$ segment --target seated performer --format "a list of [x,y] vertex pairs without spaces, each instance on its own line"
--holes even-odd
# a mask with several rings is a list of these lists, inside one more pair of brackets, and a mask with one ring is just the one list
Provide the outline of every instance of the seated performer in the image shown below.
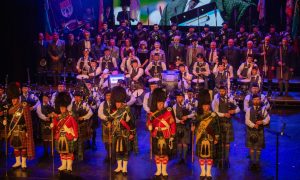
[[[228,75],[231,81],[234,77],[232,64],[231,66],[228,62],[228,60],[226,56],[223,56],[222,59],[221,63],[225,64],[224,65],[224,69],[227,74],[228,72]],[[217,61],[213,69],[213,73],[215,73],[218,69],[218,67],[219,61]]]
[[160,78],[162,77],[161,73],[163,72],[161,71],[167,70],[165,62],[160,61],[159,58],[159,54],[157,53],[155,53],[153,57],[153,61],[151,61],[148,65],[145,70],[145,74],[150,77],[153,78]]
[[224,154],[222,151],[222,156],[223,154],[225,155],[221,158],[223,159],[225,163],[225,167],[229,168],[229,161],[230,141],[231,143],[234,139],[233,128],[232,120],[232,116],[240,112],[240,108],[237,106],[233,96],[229,95],[225,86],[221,86],[219,89],[219,93],[215,95],[212,104],[212,108],[214,112],[216,112],[220,119],[221,137],[222,150],[224,150]]
[[138,62],[138,66],[141,66],[140,59],[139,61],[138,57],[135,56],[134,51],[130,50],[129,49],[129,54],[128,56],[123,58],[122,61],[121,65],[120,66],[121,69],[125,74],[129,72],[129,70],[130,72],[132,68],[131,63],[134,59],[135,60]]
[[104,51],[104,56],[99,59],[100,74],[101,72],[102,74],[104,70],[107,69],[108,69],[110,73],[111,72],[115,70],[119,70],[118,69],[116,58],[111,55],[111,49],[107,48],[105,48]]
[[158,88],[153,91],[152,96],[150,111],[149,117],[147,121],[147,126],[151,134],[152,140],[152,144],[149,145],[152,146],[152,152],[155,156],[154,158],[156,163],[157,169],[155,176],[159,176],[168,177],[167,169],[167,165],[169,158],[169,156],[174,147],[174,139],[176,132],[176,124],[172,114],[172,108],[165,108],[166,92],[162,88]]
[[247,62],[242,63],[239,67],[237,71],[237,75],[239,79],[250,79],[251,77],[251,71],[253,67],[256,64],[253,61],[253,57],[252,55],[248,55],[246,61]]
[[178,88],[182,90],[183,91],[187,90],[191,86],[192,74],[191,75],[188,71],[188,69],[184,64],[180,64],[178,70],[179,68],[179,75]]
[[196,133],[196,138],[195,142],[196,146],[196,154],[198,157],[201,170],[200,178],[201,180],[206,178],[206,179],[210,180],[212,179],[211,170],[213,163],[214,156],[215,152],[215,146],[218,142],[220,137],[220,133],[218,117],[216,113],[211,111],[210,106],[210,101],[205,101],[201,102],[202,106],[201,108],[203,112],[203,114],[199,115],[196,120],[199,122],[197,126],[192,126],[191,130],[194,131],[196,130],[195,135]]
[[53,121],[50,126],[55,129],[54,130],[55,144],[57,151],[60,155],[60,157],[62,164],[58,169],[61,172],[67,170],[70,174],[72,171],[72,166],[74,158],[74,154],[75,144],[78,138],[78,125],[71,112],[69,112],[67,108],[70,104],[71,102],[71,98],[68,92],[59,92],[55,100],[55,104],[59,107],[60,111],[60,113],[59,114],[54,116]]
[[258,84],[256,83],[252,83],[251,87],[251,91],[250,94],[247,95],[244,99],[244,110],[246,113],[247,109],[248,109],[253,106],[252,101],[254,95],[256,95],[261,97],[261,104],[262,102],[263,106],[265,106],[267,110],[270,110],[270,104],[267,97],[260,91],[260,88]]
[[9,83],[7,90],[7,98],[11,103],[11,105],[8,110],[9,123],[7,120],[3,120],[3,124],[4,126],[8,125],[8,133],[7,138],[9,138],[10,144],[14,149],[14,153],[16,161],[11,168],[17,168],[22,167],[23,171],[27,169],[26,161],[28,157],[30,159],[34,158],[35,154],[33,135],[33,128],[31,116],[28,104],[25,102],[21,103],[19,96],[20,96],[20,85],[17,83]]
[[253,107],[247,109],[246,111],[245,120],[245,124],[247,125],[246,132],[246,145],[250,150],[250,168],[253,170],[259,170],[260,168],[260,163],[259,165],[261,150],[265,147],[264,126],[270,123],[270,117],[267,110],[265,106],[262,105],[261,101],[261,97],[257,95],[254,95],[252,99]]
[[144,73],[144,72],[143,68],[139,67],[138,61],[135,59],[134,58],[131,62],[131,67],[128,72],[128,74],[126,74],[126,78],[128,78],[131,83],[131,81],[136,82],[141,82],[143,81],[142,76]]
[[218,68],[213,70],[215,71],[213,72],[214,76],[215,83],[214,94],[217,94],[219,90],[220,86],[226,86],[227,89],[230,90],[230,77],[229,72],[225,70],[225,64],[223,63],[217,63]]
[[104,143],[107,154],[105,158],[105,161],[108,162],[112,157],[112,147],[111,142],[112,144],[111,136],[112,132],[111,130],[111,126],[112,120],[110,116],[111,102],[111,90],[107,88],[106,88],[104,92],[105,100],[102,102],[101,103],[98,110],[98,116],[100,119],[102,123],[102,142]]
[[91,109],[87,103],[83,101],[83,93],[79,91],[75,91],[74,94],[74,100],[68,108],[70,108],[68,110],[72,112],[72,115],[76,121],[78,125],[79,134],[78,135],[78,147],[74,150],[77,150],[78,158],[79,160],[83,160],[84,150],[84,144],[85,142],[88,138],[88,122],[91,117],[93,114],[92,110]]
[[259,86],[260,89],[262,86],[262,79],[259,73],[258,74],[259,70],[258,66],[254,65],[251,71],[250,85],[250,89],[253,83],[257,83]]
[[97,60],[93,59],[92,59],[90,63],[90,68],[88,72],[89,79],[94,81],[94,83],[97,83],[99,77],[97,76],[99,76],[101,71],[100,67],[98,67],[98,65]]
[[36,111],[39,118],[40,119],[42,136],[44,148],[44,156],[47,157],[48,155],[48,148],[51,141],[52,141],[50,123],[51,125],[51,117],[54,111],[54,107],[50,105],[50,96],[51,94],[47,92],[46,92],[42,94],[41,103],[38,104],[37,109]]
[[83,53],[83,57],[79,58],[79,60],[77,62],[76,68],[78,73],[81,74],[88,75],[88,74],[90,67],[90,63],[92,59],[89,55],[89,49],[84,49]]
[[132,121],[132,115],[129,106],[126,105],[126,98],[127,96],[126,91],[122,86],[117,86],[112,89],[111,98],[111,108],[110,118],[112,118],[112,139],[114,150],[113,148],[113,153],[116,154],[117,164],[117,168],[113,172],[118,173],[122,172],[124,176],[127,175],[127,168],[129,156],[130,146],[130,141],[134,140],[135,133],[136,133],[134,124]]
[[176,103],[177,104],[173,105],[173,112],[175,117],[176,123],[176,128],[177,148],[177,154],[179,159],[180,159],[179,163],[184,163],[187,161],[186,156],[187,156],[188,146],[190,143],[190,123],[188,120],[194,117],[194,115],[192,112],[185,108],[184,103],[184,94],[182,91],[178,90],[176,91],[175,92],[176,99]]
[[204,81],[204,85],[205,83],[204,88],[207,89],[208,87],[208,77],[210,73],[210,71],[208,63],[205,62],[205,58],[203,54],[199,53],[198,55],[197,53],[197,62],[195,63],[194,64],[192,72],[194,76],[194,78],[199,79],[205,80]]

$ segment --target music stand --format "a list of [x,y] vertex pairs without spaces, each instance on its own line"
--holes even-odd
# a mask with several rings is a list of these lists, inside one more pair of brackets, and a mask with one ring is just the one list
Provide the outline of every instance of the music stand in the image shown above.
[[292,137],[290,136],[284,132],[286,127],[286,123],[284,122],[281,128],[281,131],[279,131],[272,129],[266,128],[266,132],[267,131],[272,134],[275,135],[276,135],[276,178],[274,179],[278,180],[279,169],[278,164],[279,166],[279,161],[278,163],[279,159],[279,136],[284,136],[290,138]]

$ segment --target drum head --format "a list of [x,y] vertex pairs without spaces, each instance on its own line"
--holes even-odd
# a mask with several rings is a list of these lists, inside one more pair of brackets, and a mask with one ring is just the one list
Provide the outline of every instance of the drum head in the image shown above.
[[88,79],[90,77],[88,75],[80,74],[82,75],[77,75],[76,78],[80,80],[84,79]]
[[239,82],[244,83],[250,83],[251,80],[249,79],[238,79]]
[[204,83],[204,80],[202,79],[193,79],[192,82],[195,83]]

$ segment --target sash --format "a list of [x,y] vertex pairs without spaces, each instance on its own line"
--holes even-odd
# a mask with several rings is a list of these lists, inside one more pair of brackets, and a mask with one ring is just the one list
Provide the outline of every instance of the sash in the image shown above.
[[13,115],[12,120],[10,123],[9,128],[10,130],[8,134],[7,138],[9,138],[13,131],[15,129],[19,122],[23,114],[23,111],[22,104],[18,109]]
[[65,126],[64,126],[66,122],[70,119],[70,116],[68,116],[58,122],[57,127],[56,134],[57,132],[58,134],[63,127],[65,131],[72,134],[70,131],[71,130],[67,130],[70,128],[65,128]]
[[205,130],[211,122],[213,120],[213,116],[211,113],[211,115],[202,120],[200,124],[197,129],[196,141],[196,145],[198,141]]

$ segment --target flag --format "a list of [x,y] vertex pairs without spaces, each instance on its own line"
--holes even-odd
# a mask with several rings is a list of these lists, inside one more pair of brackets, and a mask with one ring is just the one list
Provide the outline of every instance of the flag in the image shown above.
[[139,20],[139,14],[140,4],[140,0],[130,0],[130,16],[132,17],[129,17],[135,20]]
[[299,23],[300,19],[299,15],[300,7],[300,0],[296,0],[295,4],[294,13],[293,19],[292,30],[292,35],[293,39],[295,39],[298,33],[299,29]]
[[48,41],[50,37],[50,34],[52,34],[51,23],[50,25],[49,15],[48,10],[49,12],[49,4],[48,0],[44,0],[44,26],[45,36]]
[[265,0],[259,0],[257,7],[257,11],[259,12],[259,20],[260,20],[264,19],[266,10],[265,9]]
[[102,28],[104,17],[103,15],[104,13],[103,0],[99,0],[99,11],[98,26],[98,30],[99,32]]

